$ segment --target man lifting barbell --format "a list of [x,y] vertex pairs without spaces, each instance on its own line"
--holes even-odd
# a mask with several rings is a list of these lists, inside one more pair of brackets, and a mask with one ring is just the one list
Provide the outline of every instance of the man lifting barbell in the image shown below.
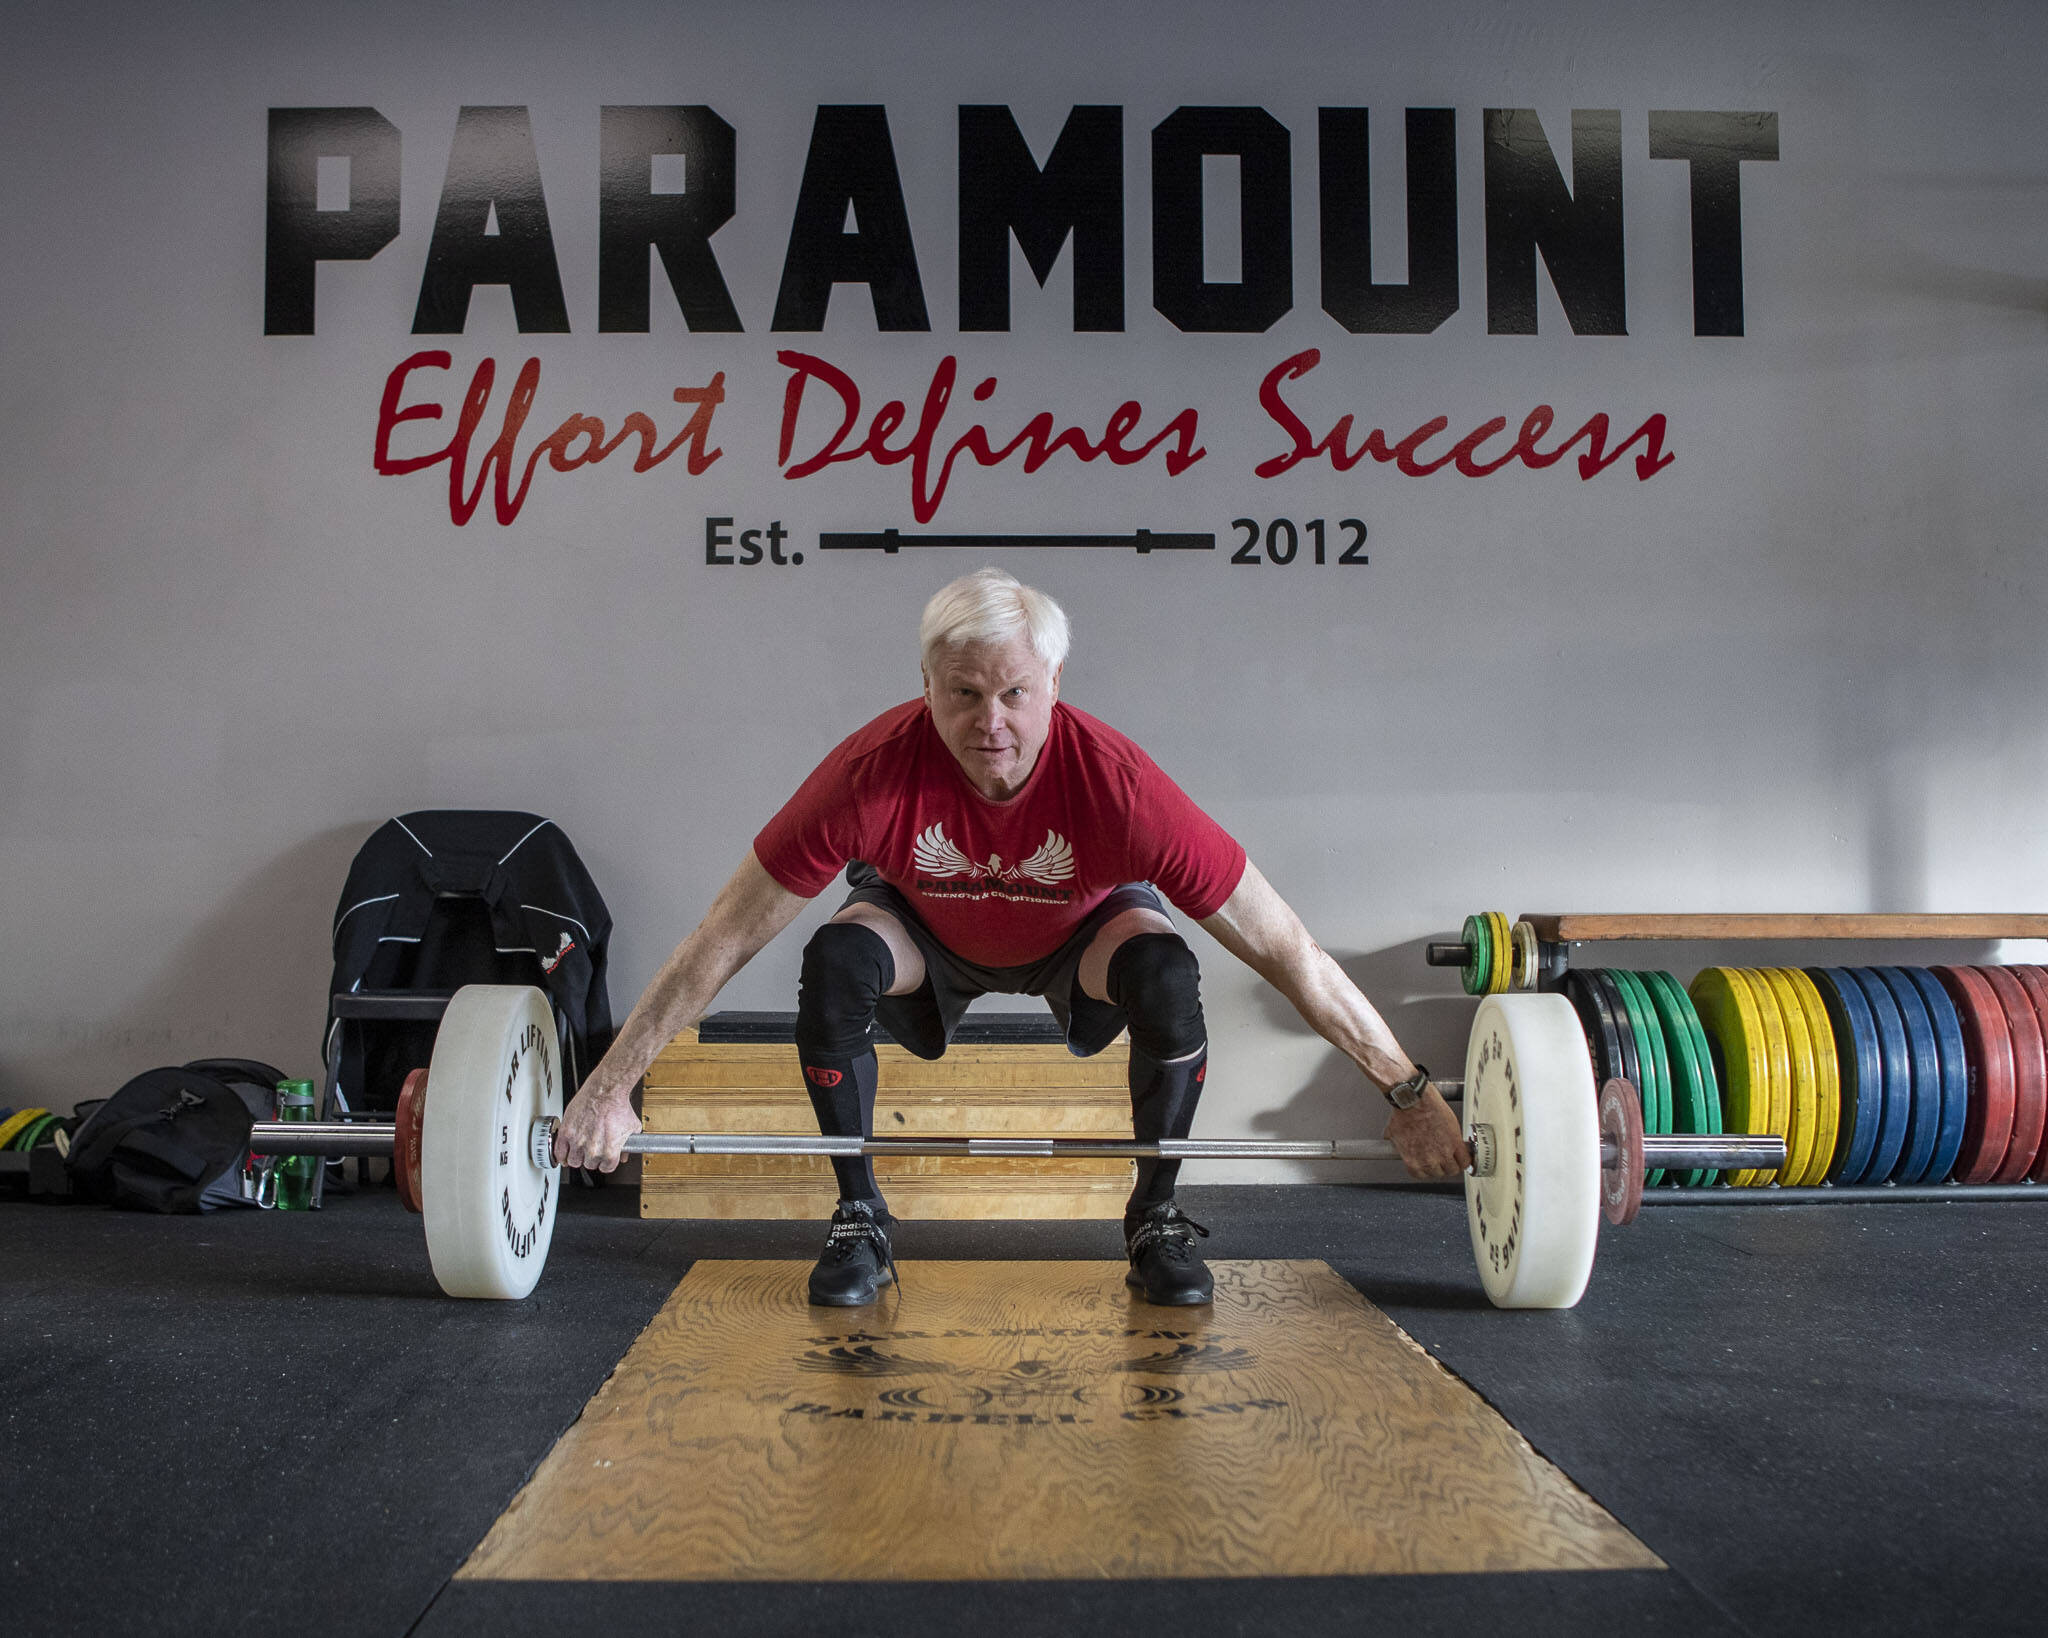
[[[630,1094],[664,1044],[706,1013],[717,993],[845,867],[853,891],[804,949],[795,1040],[808,1091],[824,1135],[871,1136],[877,1077],[869,1027],[877,1020],[911,1053],[936,1059],[974,996],[1012,992],[1043,997],[1078,1055],[1097,1053],[1128,1028],[1134,1137],[1141,1143],[1188,1136],[1205,1076],[1207,1048],[1195,957],[1165,914],[1168,900],[1284,994],[1314,1029],[1351,1058],[1395,1106],[1385,1128],[1412,1177],[1450,1179],[1470,1163],[1456,1118],[1374,1009],[1232,839],[1127,738],[1058,699],[1070,628],[1054,600],[992,567],[951,582],[928,602],[919,627],[924,696],[878,716],[832,751],[763,830],[702,921],[666,961],[565,1113],[554,1144],[560,1162],[611,1171],[639,1126]],[[1130,1283],[1154,1304],[1206,1303],[1213,1287],[1194,1240],[1207,1234],[1173,1203],[1178,1159],[1142,1158],[1124,1220]],[[841,1198],[809,1289],[813,1303],[869,1303],[894,1274],[890,1215],[866,1155],[832,1157]]]

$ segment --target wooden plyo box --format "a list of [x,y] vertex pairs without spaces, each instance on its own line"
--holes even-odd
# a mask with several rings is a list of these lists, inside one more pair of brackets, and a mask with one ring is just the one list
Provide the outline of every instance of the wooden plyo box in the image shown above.
[[[877,1136],[1094,1136],[1129,1139],[1132,1133],[1127,1085],[1128,1042],[1122,1039],[1090,1059],[1074,1057],[1052,1032],[1050,1017],[972,1014],[940,1060],[924,1061],[892,1043],[878,1044]],[[671,1040],[646,1074],[642,1118],[648,1132],[815,1134],[817,1129],[796,1054],[778,1015],[749,1014],[753,1028],[721,1028],[718,1015]],[[1134,1165],[1124,1159],[901,1157],[876,1161],[877,1178],[895,1216],[930,1219],[1119,1219],[1133,1183]],[[643,1218],[824,1219],[838,1196],[829,1161],[817,1156],[648,1156],[640,1176]]]

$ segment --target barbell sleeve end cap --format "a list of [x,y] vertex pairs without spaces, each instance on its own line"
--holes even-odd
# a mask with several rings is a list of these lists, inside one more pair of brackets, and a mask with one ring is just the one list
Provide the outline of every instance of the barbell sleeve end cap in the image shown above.
[[1470,1171],[1473,1176],[1486,1177],[1493,1175],[1497,1162],[1497,1145],[1492,1125],[1484,1123],[1475,1123],[1466,1139],[1473,1157]]
[[556,1169],[557,1164],[554,1152],[554,1141],[560,1122],[553,1116],[541,1116],[532,1123],[529,1136],[529,1152],[532,1162],[537,1169],[548,1171]]

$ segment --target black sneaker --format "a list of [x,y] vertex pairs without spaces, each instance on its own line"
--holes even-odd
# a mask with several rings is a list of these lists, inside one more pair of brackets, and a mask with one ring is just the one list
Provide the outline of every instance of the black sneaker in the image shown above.
[[1141,1289],[1148,1304],[1176,1306],[1207,1304],[1213,1299],[1213,1278],[1195,1247],[1196,1236],[1207,1238],[1209,1231],[1180,1212],[1170,1200],[1150,1207],[1133,1230],[1127,1231],[1127,1253],[1132,1266],[1126,1278],[1127,1285]]
[[874,1302],[880,1287],[894,1282],[896,1276],[889,1231],[896,1221],[874,1201],[841,1199],[833,1213],[827,1244],[809,1278],[809,1301],[814,1305],[859,1306]]

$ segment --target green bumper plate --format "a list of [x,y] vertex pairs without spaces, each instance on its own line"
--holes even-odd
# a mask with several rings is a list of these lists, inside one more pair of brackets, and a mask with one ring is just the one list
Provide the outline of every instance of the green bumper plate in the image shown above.
[[[1651,971],[1639,975],[1654,1006],[1664,1034],[1672,1067],[1673,1131],[1688,1134],[1718,1134],[1718,1095],[1710,1055],[1689,998],[1670,973]],[[1718,1179],[1718,1172],[1692,1168],[1674,1175],[1679,1185],[1687,1187],[1706,1187]]]
[[1467,952],[1467,960],[1461,971],[1462,986],[1467,994],[1477,996],[1485,994],[1491,969],[1490,949],[1491,934],[1484,914],[1474,914],[1464,920],[1463,939]]
[[[1638,1055],[1644,1074],[1643,1098],[1646,1134],[1669,1135],[1673,1130],[1670,1061],[1664,1033],[1641,974],[1625,969],[1612,969],[1612,975],[1626,1000],[1630,1024],[1637,1037]],[[1661,1168],[1646,1173],[1645,1187],[1655,1187],[1662,1183],[1665,1175]]]

